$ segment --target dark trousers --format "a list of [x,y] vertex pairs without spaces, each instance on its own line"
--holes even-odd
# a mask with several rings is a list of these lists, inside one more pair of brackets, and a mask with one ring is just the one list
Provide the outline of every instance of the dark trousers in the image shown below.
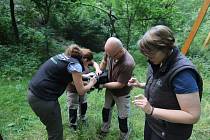
[[37,97],[29,90],[28,95],[28,101],[32,109],[39,118],[42,123],[46,126],[46,128],[48,135],[48,140],[63,140],[63,130],[61,114],[60,106],[58,101],[46,101],[41,99]]
[[167,135],[163,138],[162,138],[153,131],[148,124],[146,120],[145,122],[144,133],[144,140],[188,140],[188,138],[178,135],[174,135],[166,134]]
[[149,126],[147,122],[148,121],[145,121],[144,134],[144,140],[165,140],[163,139],[154,132]]

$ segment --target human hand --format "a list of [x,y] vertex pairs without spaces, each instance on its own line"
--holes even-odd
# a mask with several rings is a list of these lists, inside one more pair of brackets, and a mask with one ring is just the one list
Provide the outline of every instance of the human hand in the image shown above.
[[134,87],[144,88],[145,87],[145,83],[140,83],[136,78],[132,77],[128,82],[128,84],[126,85]]
[[89,84],[90,82],[91,86],[92,88],[96,83],[97,81],[95,77],[94,77],[90,78]]
[[153,108],[150,104],[146,97],[143,95],[141,94],[137,96],[136,95],[134,101],[131,102],[133,102],[135,106],[139,107],[147,114],[151,114],[153,110]]
[[136,78],[132,77],[128,82],[128,86],[131,86],[138,87],[139,83],[139,82]]
[[99,75],[103,72],[102,71],[101,69],[96,69],[95,73],[97,74],[95,75]]

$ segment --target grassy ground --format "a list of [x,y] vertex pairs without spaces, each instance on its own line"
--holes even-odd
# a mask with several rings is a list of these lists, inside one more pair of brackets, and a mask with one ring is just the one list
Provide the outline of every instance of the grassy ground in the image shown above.
[[[44,127],[39,120],[32,111],[29,106],[26,99],[27,92],[27,88],[28,80],[16,81],[8,81],[0,80],[0,91],[1,95],[0,102],[0,132],[5,140],[45,140],[47,135]],[[96,92],[98,91],[92,91],[88,96],[88,121],[89,127],[84,127],[80,126],[79,130],[73,133],[68,127],[68,119],[66,99],[65,93],[59,100],[61,105],[63,121],[64,133],[64,140],[97,140],[96,132],[100,128],[101,120],[101,111],[103,106],[104,98],[104,91]],[[204,95],[202,101],[202,113],[200,121],[195,125],[191,140],[210,140],[210,109],[210,86],[210,79],[204,81]],[[131,133],[130,140],[142,140],[143,138],[144,115],[142,111],[138,109],[131,103],[130,122]],[[116,108],[115,109],[113,115],[111,130],[106,140],[117,140],[119,133]],[[144,73],[139,66],[135,70],[138,79],[144,79]],[[136,89],[131,92],[132,98],[136,95],[144,92],[140,89]]]

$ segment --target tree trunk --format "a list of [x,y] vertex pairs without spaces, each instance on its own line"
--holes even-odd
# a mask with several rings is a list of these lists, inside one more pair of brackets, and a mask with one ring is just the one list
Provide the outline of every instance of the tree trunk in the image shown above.
[[126,45],[126,49],[129,50],[130,34],[131,28],[130,30],[131,24],[131,18],[129,14],[129,7],[128,0],[126,0],[126,11],[127,21],[128,23],[126,24],[128,24],[126,28],[127,28],[127,36]]
[[130,40],[131,32],[131,26],[132,22],[130,17],[128,20],[127,34],[126,48],[128,51],[129,49]]
[[14,4],[13,0],[10,0],[10,10],[11,16],[12,26],[13,28],[16,41],[17,45],[19,42],[19,34],[16,22],[14,10]]
[[112,16],[112,10],[110,9],[108,16],[109,16],[110,24],[111,32],[111,36],[114,36],[118,38],[118,36],[116,32],[115,25],[114,26],[115,22],[116,18],[115,20]]

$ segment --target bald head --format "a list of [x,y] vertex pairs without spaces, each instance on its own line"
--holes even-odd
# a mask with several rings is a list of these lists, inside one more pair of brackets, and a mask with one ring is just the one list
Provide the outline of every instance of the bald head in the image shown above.
[[106,42],[104,49],[106,53],[107,54],[111,57],[115,58],[116,59],[117,59],[123,55],[123,45],[121,41],[117,38],[113,37],[110,37]]

